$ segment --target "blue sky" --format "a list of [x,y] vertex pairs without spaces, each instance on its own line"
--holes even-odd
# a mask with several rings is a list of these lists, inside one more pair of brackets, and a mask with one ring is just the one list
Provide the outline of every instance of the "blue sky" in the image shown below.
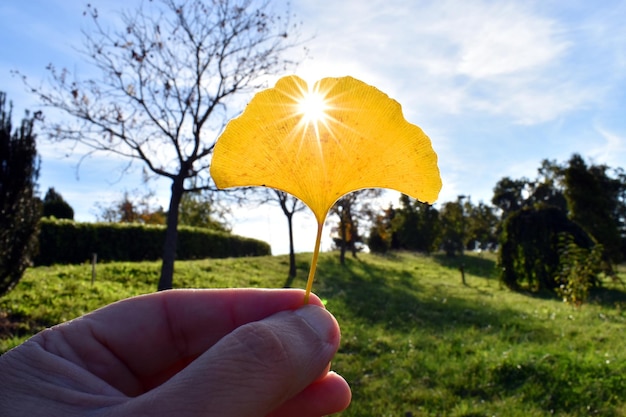
[[[302,38],[309,38],[310,58],[301,63],[296,73],[311,81],[328,76],[351,75],[381,89],[402,104],[406,119],[420,126],[430,136],[437,154],[444,184],[439,202],[454,200],[458,194],[470,195],[473,201],[489,202],[496,182],[503,177],[533,177],[542,158],[564,161],[576,151],[596,163],[617,167],[626,166],[626,25],[626,1],[489,0],[368,0],[292,0],[292,10],[303,23]],[[24,108],[38,109],[36,100],[10,71],[17,69],[38,84],[46,78],[45,66],[50,63],[83,73],[91,72],[75,49],[81,45],[81,29],[89,28],[88,19],[82,16],[86,1],[48,0],[8,0],[0,3],[0,90],[6,91],[15,105],[14,120],[21,116]],[[76,173],[77,154],[66,158],[70,150],[40,142],[43,165],[39,183],[42,192],[52,185],[74,207],[78,221],[94,221],[95,205],[120,198],[123,192],[141,188],[139,172],[120,178],[120,164],[104,156],[89,158]],[[269,240],[275,253],[285,253],[287,245],[285,220],[278,208],[242,207],[233,209],[232,218],[235,232]],[[312,216],[300,212],[295,218],[298,251],[311,251],[315,229]],[[140,3],[135,0],[92,0],[104,21],[116,22],[116,10]],[[165,206],[169,184],[164,181],[150,184]]]

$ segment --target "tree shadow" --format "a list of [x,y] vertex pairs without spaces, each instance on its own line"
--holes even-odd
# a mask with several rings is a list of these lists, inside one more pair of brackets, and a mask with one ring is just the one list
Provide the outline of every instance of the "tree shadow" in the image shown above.
[[610,288],[608,287],[597,287],[591,289],[588,298],[587,302],[590,303],[602,305],[604,307],[620,309],[626,309],[626,291],[615,287]]
[[461,266],[463,266],[465,273],[489,280],[498,280],[498,270],[495,260],[480,256],[463,254],[459,256],[448,256],[442,253],[432,254],[432,259],[442,266],[451,269],[460,270]]
[[[328,256],[321,258],[316,281],[316,294],[328,299],[328,308],[350,325],[345,334],[354,336],[343,339],[340,349],[342,365],[346,366],[346,375],[354,386],[358,402],[359,384],[368,384],[371,378],[383,378],[389,385],[396,382],[391,375],[387,381],[386,372],[393,373],[394,369],[385,368],[394,363],[391,357],[395,350],[403,351],[401,344],[410,339],[420,354],[413,356],[420,373],[429,377],[413,381],[421,386],[450,392],[458,398],[495,401],[510,397],[520,397],[537,408],[548,406],[552,409],[572,412],[592,404],[596,408],[607,401],[575,391],[584,383],[571,383],[571,374],[602,380],[596,367],[583,363],[579,366],[566,355],[562,357],[554,354],[516,358],[498,357],[493,362],[480,359],[485,352],[468,343],[475,337],[483,337],[503,346],[531,345],[530,350],[563,337],[560,329],[546,323],[545,318],[511,308],[502,303],[481,303],[482,296],[475,297],[474,289],[450,283],[449,277],[439,285],[418,277],[421,270],[408,267],[400,262],[396,265],[378,264],[376,259],[366,258],[362,260],[347,258],[345,266],[341,266],[337,258]],[[458,376],[450,380],[434,381],[421,360],[430,360],[431,356],[445,362],[447,354],[467,361],[467,366],[459,370]],[[613,388],[608,381],[603,387],[605,393],[622,392],[621,384]],[[401,395],[386,392],[393,400],[404,399],[407,408],[415,405]],[[402,362],[404,371],[411,375],[411,365]],[[623,295],[607,292],[618,300]],[[352,361],[358,361],[358,366],[351,367]],[[451,262],[447,268],[456,268]],[[450,275],[450,270],[441,274]]]
[[[463,266],[465,273],[491,281],[498,282],[498,268],[495,260],[484,258],[474,255],[466,255],[451,257],[444,254],[435,254],[431,256],[438,264],[449,269],[458,270],[460,275],[460,268]],[[613,283],[607,286],[591,288],[587,302],[615,308],[623,308],[626,303],[626,288],[622,289],[618,288],[617,284]],[[518,290],[518,293],[537,299],[550,300],[558,300],[559,296],[555,292],[546,290],[536,291],[522,290]]]
[[489,328],[491,333],[504,330],[507,337],[526,340],[551,340],[555,335],[540,324],[523,316],[517,311],[503,307],[496,309],[481,305],[474,301],[444,293],[432,295],[432,289],[426,290],[409,270],[393,271],[394,277],[389,276],[390,271],[365,261],[346,259],[346,265],[342,268],[336,259],[325,258],[320,261],[317,290],[318,295],[329,298],[343,298],[345,306],[357,321],[369,326],[378,325],[401,331],[408,331],[414,328],[426,328],[435,333],[442,333],[459,328]]

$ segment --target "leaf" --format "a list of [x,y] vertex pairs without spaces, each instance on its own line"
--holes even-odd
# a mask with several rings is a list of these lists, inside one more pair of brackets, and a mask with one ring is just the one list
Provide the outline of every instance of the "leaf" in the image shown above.
[[314,273],[322,227],[328,212],[334,203],[345,194],[362,188],[390,188],[406,194],[421,201],[431,203],[435,201],[442,186],[435,153],[430,140],[419,127],[405,121],[400,104],[379,90],[351,77],[325,78],[317,82],[310,89],[305,81],[295,75],[280,78],[275,87],[257,93],[240,116],[230,121],[216,143],[211,168],[213,179],[219,188],[246,186],[267,186],[287,192],[302,200],[313,212],[318,222],[318,235],[307,290],[307,298]]

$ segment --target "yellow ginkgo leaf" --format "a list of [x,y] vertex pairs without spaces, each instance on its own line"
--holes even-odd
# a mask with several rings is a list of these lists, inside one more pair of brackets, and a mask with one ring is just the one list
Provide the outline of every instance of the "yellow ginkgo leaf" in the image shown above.
[[362,188],[390,188],[430,204],[435,201],[441,188],[441,182],[436,155],[429,139],[419,127],[405,121],[400,104],[377,89],[351,77],[324,78],[311,87],[298,76],[287,76],[279,80],[274,87],[260,92],[253,97],[242,115],[229,122],[216,144],[210,173],[219,188],[243,186],[267,186],[287,192],[300,199],[313,211],[318,223],[318,235],[307,290],[307,298],[311,288],[323,225],[327,214],[334,203],[345,194]]

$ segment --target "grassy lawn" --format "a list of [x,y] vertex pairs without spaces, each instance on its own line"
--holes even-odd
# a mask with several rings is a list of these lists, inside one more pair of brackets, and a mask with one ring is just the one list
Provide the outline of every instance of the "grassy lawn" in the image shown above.
[[[337,254],[327,253],[321,256],[314,291],[325,300],[342,327],[342,345],[332,367],[347,378],[353,390],[353,403],[342,416],[601,416],[626,416],[626,289],[612,282],[592,293],[591,300],[580,308],[574,308],[554,298],[513,293],[498,286],[493,256],[466,256],[462,259],[399,253],[383,257],[364,254],[357,259],[348,258],[345,267],[339,266]],[[5,330],[0,336],[0,352],[11,348],[39,329],[72,318],[121,298],[154,291],[159,273],[159,263],[114,263],[98,265],[96,282],[91,285],[91,267],[87,265],[31,268],[15,290],[0,300],[0,323],[4,322]],[[298,278],[291,282],[286,279],[288,260],[286,256],[182,262],[176,264],[175,285],[179,287],[303,287],[311,255],[298,254]],[[461,283],[460,264],[465,268],[466,286]],[[626,282],[626,273],[622,269],[621,278]]]

